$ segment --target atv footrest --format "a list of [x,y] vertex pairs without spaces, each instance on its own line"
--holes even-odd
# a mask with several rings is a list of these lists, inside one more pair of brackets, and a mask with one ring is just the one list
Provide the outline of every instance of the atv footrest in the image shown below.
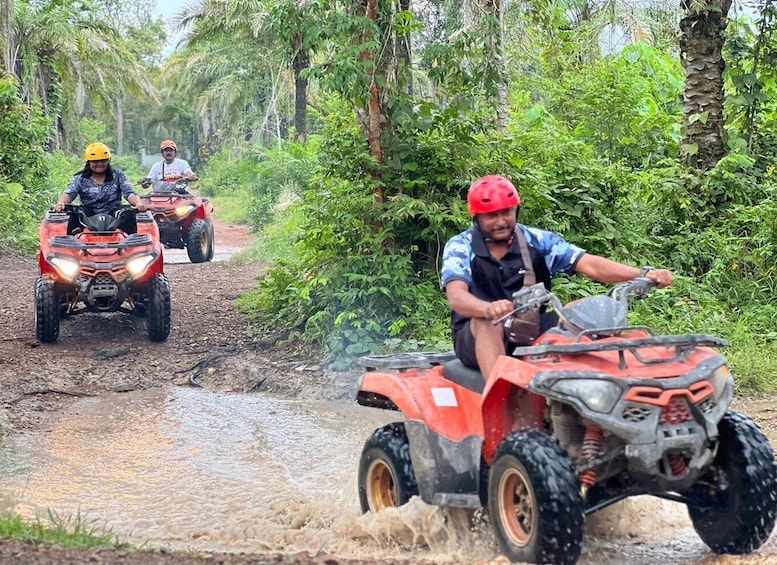
[[380,356],[367,356],[359,358],[357,362],[358,364],[368,370],[385,369],[395,369],[428,368],[437,365],[441,365],[456,358],[455,353],[451,352],[445,353],[424,352],[422,353],[415,353],[399,354]]

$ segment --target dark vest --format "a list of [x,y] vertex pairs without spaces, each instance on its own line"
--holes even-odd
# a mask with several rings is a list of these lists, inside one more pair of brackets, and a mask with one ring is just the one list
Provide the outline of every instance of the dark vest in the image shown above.
[[[469,289],[471,293],[482,300],[493,301],[500,299],[512,300],[512,294],[523,287],[525,270],[518,241],[513,237],[508,251],[501,261],[495,260],[490,254],[483,232],[475,225],[472,230],[472,249],[474,256],[471,262],[472,282]],[[529,243],[529,250],[537,281],[543,283],[549,290],[551,287],[551,275],[545,263],[544,257]],[[452,327],[454,336],[469,319],[462,316],[452,311]],[[516,225],[516,230],[521,228]]]

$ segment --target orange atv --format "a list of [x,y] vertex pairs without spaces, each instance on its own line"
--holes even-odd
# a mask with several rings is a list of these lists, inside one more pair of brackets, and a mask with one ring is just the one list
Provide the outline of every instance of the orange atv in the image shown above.
[[152,183],[152,192],[140,196],[158,224],[162,244],[167,248],[186,249],[191,263],[200,263],[213,260],[214,254],[214,227],[211,218],[213,206],[209,198],[202,198],[188,191],[188,179],[180,179],[174,182],[154,179],[145,179],[140,183],[144,187],[146,182]]
[[153,341],[163,341],[168,337],[171,326],[171,299],[169,282],[163,271],[163,258],[158,229],[150,213],[137,213],[133,207],[124,207],[113,214],[100,214],[89,216],[78,206],[66,205],[63,212],[48,212],[40,228],[39,276],[35,288],[35,323],[38,341],[46,343],[56,342],[59,336],[61,318],[85,312],[110,312],[121,311],[147,317],[148,338]]
[[567,308],[541,284],[514,294],[515,315],[538,306],[556,309],[560,325],[542,334],[531,347],[518,347],[512,355],[500,357],[487,383],[478,371],[463,366],[452,353],[364,357],[359,361],[365,368],[357,398],[359,404],[398,412],[397,422],[376,430],[364,445],[357,477],[361,510],[374,512],[404,504],[415,494],[431,505],[473,508],[487,507],[494,533],[504,554],[512,561],[573,564],[580,558],[585,517],[625,498],[648,494],[685,504],[697,534],[715,553],[744,554],[758,549],[771,534],[777,514],[777,467],[769,441],[752,419],[729,410],[735,388],[726,359],[712,348],[728,345],[723,339],[697,334],[655,336],[649,328],[626,325],[629,299],[646,297],[654,283],[645,277],[614,288],[608,295],[588,297]]

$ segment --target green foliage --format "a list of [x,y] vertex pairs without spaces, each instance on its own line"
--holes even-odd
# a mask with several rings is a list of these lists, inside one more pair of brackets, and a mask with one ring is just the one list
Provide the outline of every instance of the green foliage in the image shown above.
[[16,81],[6,78],[0,78],[0,162],[0,250],[31,251],[36,246],[38,222],[47,204],[47,183],[48,169],[45,151],[51,124],[43,117],[39,106],[27,107],[19,97]]
[[[275,214],[271,223],[264,226],[253,244],[243,253],[243,259],[255,262],[273,262],[289,264],[296,258],[295,245],[303,236],[302,227],[305,223],[304,210],[299,206],[295,206],[290,203],[279,207],[279,213]],[[218,205],[214,204],[219,212]]]
[[776,163],[777,143],[777,105],[774,100],[777,95],[777,36],[773,5],[768,2],[761,4],[754,23],[748,19],[732,22],[728,30],[724,51],[726,63],[726,100],[727,122],[731,138],[729,145],[733,150],[741,151],[745,149],[767,165]]
[[291,142],[287,142],[277,149],[271,149],[254,146],[224,148],[211,158],[201,177],[199,184],[202,194],[243,199],[243,213],[239,219],[256,228],[269,224],[272,220],[277,205],[284,204],[300,195],[308,186],[311,176],[315,170],[314,157],[317,147],[313,141],[306,146]]
[[[752,168],[752,161],[736,154],[724,158],[707,176],[674,163],[644,171],[638,175],[640,183],[631,198],[637,220],[649,227],[649,234],[657,242],[660,255],[668,259],[667,263],[690,276],[702,277],[719,268],[728,269],[736,256],[750,245],[742,246],[742,242],[747,240],[750,229],[735,227],[751,215],[743,212],[755,209],[760,217],[767,204],[770,190],[761,184],[759,170]],[[762,217],[754,223],[764,222]]]
[[683,71],[677,60],[644,44],[635,44],[627,47],[619,54],[603,58],[583,67],[557,52],[550,65],[556,72],[520,77],[517,83],[531,91],[553,116],[567,124],[572,130],[576,138],[589,144],[601,154],[614,161],[623,160],[632,165],[644,165],[661,157],[677,157],[682,117],[680,98],[683,87]]
[[48,520],[44,522],[39,516],[32,522],[23,520],[20,516],[11,513],[0,516],[0,538],[30,541],[37,543],[54,544],[62,547],[84,549],[103,549],[114,548],[126,550],[132,549],[129,545],[120,541],[116,536],[95,522],[86,519],[79,512],[75,517],[65,518],[58,515],[52,511],[48,511]]
[[386,199],[379,205],[373,199],[369,172],[375,166],[346,107],[334,105],[324,120],[328,129],[321,137],[321,159],[302,201],[291,205],[288,213],[298,223],[294,258],[271,269],[255,294],[246,298],[243,306],[257,314],[264,329],[290,327],[304,329],[304,337],[324,345],[331,363],[344,367],[358,355],[397,347],[396,338],[408,338],[438,347],[447,342],[449,317],[438,279],[439,260],[446,233],[453,233],[462,218],[461,196],[469,182],[460,179],[483,144],[454,113],[436,112],[432,106],[422,107],[398,127],[397,140],[387,158],[383,181]]
[[[304,331],[304,339],[318,342],[325,346],[329,362],[335,367],[345,367],[357,356],[382,349],[387,339],[414,334],[421,340],[418,329],[423,326],[429,336],[444,336],[448,323],[445,306],[438,286],[413,268],[412,249],[402,249],[393,244],[391,236],[394,226],[403,223],[392,216],[390,205],[383,211],[374,206],[370,196],[365,196],[364,187],[329,181],[324,189],[307,193],[303,202],[292,204],[297,218],[304,218],[300,228],[305,237],[297,242],[298,260],[293,263],[281,263],[269,271],[256,292],[243,298],[240,305],[260,316],[263,329],[291,327]],[[375,230],[373,226],[382,224],[383,228]]]

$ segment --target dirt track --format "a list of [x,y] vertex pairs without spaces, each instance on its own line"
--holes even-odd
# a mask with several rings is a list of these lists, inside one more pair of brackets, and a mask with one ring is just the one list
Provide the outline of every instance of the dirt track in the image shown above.
[[[314,355],[295,344],[282,343],[280,347],[265,346],[249,332],[249,319],[234,309],[234,300],[252,287],[263,272],[262,266],[219,262],[195,265],[177,260],[165,267],[172,286],[172,331],[166,343],[148,342],[143,319],[123,314],[89,314],[62,321],[60,340],[55,344],[40,344],[35,340],[33,290],[38,271],[35,258],[0,257],[0,279],[6,299],[0,306],[0,427],[10,435],[25,430],[46,430],[52,416],[81,397],[111,392],[126,392],[160,387],[196,385],[218,390],[267,392],[288,398],[344,400],[354,398],[357,374],[328,374]],[[227,565],[277,563],[309,564],[372,563],[338,558],[331,555],[231,554],[209,554],[73,550],[0,540],[0,563],[37,565],[95,563],[158,565],[204,562]],[[217,250],[245,246],[250,239],[245,228],[216,223]],[[777,429],[777,412],[769,408],[753,415],[769,433]],[[753,556],[721,562],[714,558],[708,563],[767,563],[773,556]],[[508,563],[500,558],[490,563]]]
[[[51,416],[81,397],[110,392],[125,392],[173,385],[200,386],[229,391],[268,391],[288,397],[346,398],[352,394],[353,380],[345,376],[322,382],[323,370],[318,361],[291,343],[278,348],[263,346],[249,332],[249,319],[234,309],[234,299],[254,286],[263,269],[257,264],[242,265],[223,262],[196,264],[176,261],[165,266],[172,290],[172,332],[165,343],[153,343],[147,340],[144,320],[125,314],[85,314],[62,321],[60,337],[56,344],[39,344],[35,337],[33,289],[38,272],[36,258],[0,257],[0,283],[7,298],[0,307],[1,340],[0,347],[0,426],[11,435],[26,429],[45,429]],[[175,564],[200,561],[192,554],[104,551],[87,552],[0,541],[0,562],[20,564],[105,563]],[[355,563],[325,556],[210,554],[206,562],[229,564],[256,563]],[[216,223],[216,249],[239,248],[251,241],[246,228]]]

